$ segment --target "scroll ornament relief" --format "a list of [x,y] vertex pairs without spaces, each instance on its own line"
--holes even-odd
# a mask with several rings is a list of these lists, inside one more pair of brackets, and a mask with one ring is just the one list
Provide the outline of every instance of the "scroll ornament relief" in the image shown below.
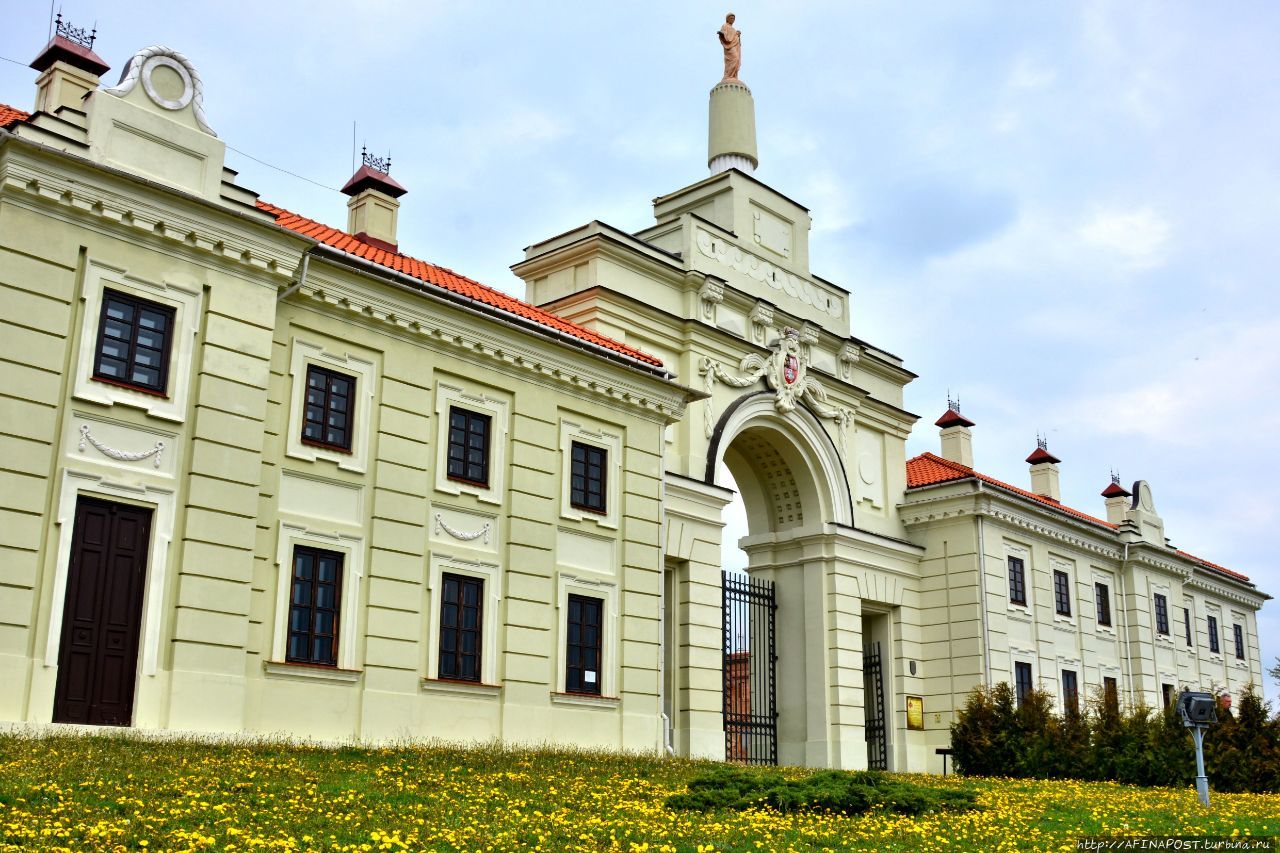
[[695,242],[703,255],[803,302],[810,305],[831,316],[837,318],[842,315],[841,300],[833,298],[815,284],[778,267],[721,239],[717,239],[708,231],[696,229]]
[[772,346],[773,352],[768,358],[752,352],[739,361],[737,376],[732,374],[710,357],[702,357],[698,373],[703,376],[708,397],[704,403],[704,430],[708,439],[713,435],[716,422],[713,393],[717,381],[736,388],[747,388],[763,378],[775,394],[774,408],[781,414],[792,412],[802,400],[821,418],[835,421],[838,428],[841,455],[845,456],[847,431],[852,419],[852,412],[846,408],[830,404],[828,393],[820,381],[807,373],[809,359],[801,350],[800,332],[789,327],[784,329],[782,337]]
[[724,296],[724,283],[708,275],[699,291],[699,297],[702,305],[703,319],[714,323],[716,315],[716,306],[723,302]]
[[161,457],[165,445],[163,441],[157,441],[154,447],[147,451],[131,452],[115,449],[95,438],[91,433],[89,425],[85,424],[80,427],[81,436],[78,447],[80,451],[84,452],[87,444],[91,445],[105,456],[118,461],[131,462],[140,461],[150,457],[154,459],[153,466],[158,469],[161,464]]
[[492,522],[485,522],[480,529],[473,531],[464,531],[454,528],[444,521],[442,513],[437,512],[434,516],[436,533],[443,531],[452,537],[461,541],[472,541],[483,537],[483,543],[486,545],[490,544],[490,534],[492,527]]

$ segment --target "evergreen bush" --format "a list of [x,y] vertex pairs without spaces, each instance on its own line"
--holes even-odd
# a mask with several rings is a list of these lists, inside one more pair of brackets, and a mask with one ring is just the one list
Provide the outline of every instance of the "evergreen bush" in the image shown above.
[[944,810],[976,809],[976,792],[968,789],[929,788],[894,778],[876,771],[822,771],[800,779],[788,779],[776,771],[755,771],[733,766],[722,766],[697,776],[688,783],[688,792],[669,796],[665,804],[672,809],[705,811],[738,810],[768,806],[784,812],[819,811],[846,814],[861,813],[877,807],[900,814],[915,815]]
[[[951,729],[951,746],[957,772],[971,776],[1006,776],[1043,779],[1062,778],[1115,781],[1140,786],[1188,786],[1195,780],[1194,742],[1173,704],[1159,711],[1142,704],[1122,709],[1099,689],[1090,696],[1082,713],[1055,714],[1051,695],[1035,689],[1019,704],[1007,682],[991,687],[978,686],[971,692]],[[1280,792],[1280,718],[1250,685],[1235,709],[1220,708],[1217,725],[1211,727],[1205,739],[1206,766],[1212,788],[1219,791]]]

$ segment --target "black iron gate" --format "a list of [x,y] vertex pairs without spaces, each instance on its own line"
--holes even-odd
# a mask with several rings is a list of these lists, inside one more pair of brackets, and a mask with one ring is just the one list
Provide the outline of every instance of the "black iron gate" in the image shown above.
[[723,575],[723,705],[727,760],[756,764],[777,765],[776,654],[775,627],[776,602],[773,582],[748,577],[743,573],[725,571]]
[[874,770],[887,770],[887,740],[881,653],[879,642],[865,646],[863,660],[865,715],[865,736],[868,754],[868,768]]

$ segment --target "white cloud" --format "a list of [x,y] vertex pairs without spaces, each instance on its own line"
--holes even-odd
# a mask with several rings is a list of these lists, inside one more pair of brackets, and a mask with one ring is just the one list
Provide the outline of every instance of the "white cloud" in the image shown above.
[[1129,211],[1099,210],[1090,221],[1077,229],[1077,236],[1087,244],[1113,252],[1127,268],[1137,270],[1157,267],[1165,264],[1171,229],[1170,224],[1149,206]]
[[1280,338],[1280,319],[1271,319],[1251,325],[1200,328],[1164,342],[1151,341],[1124,361],[1107,365],[1100,371],[1113,386],[1124,377],[1135,377],[1134,382],[1066,401],[1057,420],[1070,423],[1079,413],[1106,414],[1096,418],[1099,430],[1106,434],[1135,436],[1171,448],[1203,448],[1239,431],[1239,426],[1246,423],[1251,434],[1273,434],[1280,429],[1280,400],[1271,392],[1280,373],[1280,349],[1274,345]]
[[1007,83],[1010,88],[1020,90],[1034,90],[1044,88],[1055,82],[1057,78],[1057,70],[1024,56],[1019,59],[1010,74]]

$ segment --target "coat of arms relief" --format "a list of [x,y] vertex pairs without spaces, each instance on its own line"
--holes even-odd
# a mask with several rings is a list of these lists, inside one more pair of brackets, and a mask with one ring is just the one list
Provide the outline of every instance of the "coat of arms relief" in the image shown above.
[[[838,428],[840,454],[845,456],[847,428],[852,421],[852,412],[847,408],[830,405],[828,392],[818,379],[808,374],[808,358],[802,347],[799,330],[788,327],[771,347],[771,355],[748,354],[738,363],[738,375],[734,375],[710,357],[702,357],[699,372],[704,378],[706,392],[712,395],[717,381],[736,388],[745,388],[755,384],[762,378],[775,393],[774,406],[781,415],[792,412],[802,400],[821,418],[834,421]],[[704,405],[704,430],[709,439],[713,434],[717,418],[713,398],[709,396]]]

